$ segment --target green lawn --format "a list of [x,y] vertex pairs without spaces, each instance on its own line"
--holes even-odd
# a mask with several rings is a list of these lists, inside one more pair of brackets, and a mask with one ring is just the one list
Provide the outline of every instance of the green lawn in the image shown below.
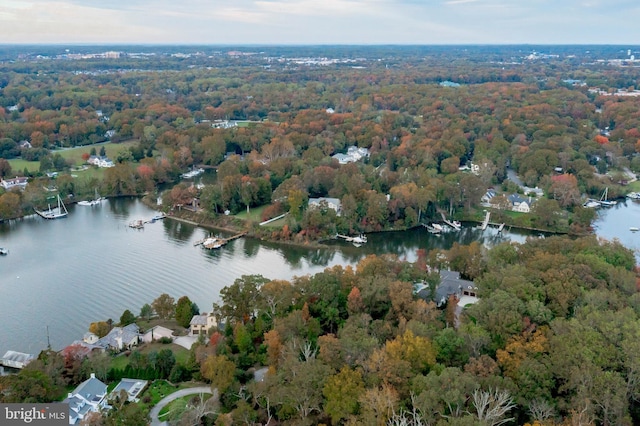
[[267,205],[251,208],[248,215],[245,208],[242,211],[235,215],[238,219],[251,221],[256,222],[262,222],[262,213],[267,206]]
[[[117,144],[109,142],[93,145],[84,146],[61,150],[53,150],[52,154],[58,153],[64,158],[71,161],[78,166],[86,163],[82,159],[82,154],[87,153],[88,155],[93,147],[99,154],[101,147],[105,146],[105,151],[107,156],[112,159],[116,158],[119,151],[136,144],[138,140],[128,140]],[[40,161],[27,161],[19,158],[8,160],[11,166],[13,171],[22,171],[26,167],[28,171],[33,172],[39,171]],[[91,166],[89,170],[82,172],[72,172],[79,175],[84,173],[88,176],[90,170],[95,170],[97,177],[102,178],[104,171]]]
[[[160,350],[167,349],[171,349],[175,357],[177,363],[185,364],[189,357],[189,350],[186,349],[178,345],[172,344],[164,344],[156,342],[143,344],[137,349],[142,353],[147,354],[153,351],[159,352]],[[113,357],[110,367],[116,369],[124,369],[129,363],[129,358],[124,355]]]
[[[179,407],[188,402],[200,395],[188,395],[177,399],[173,401],[161,409],[158,416],[161,419],[176,407]],[[208,393],[209,394],[204,394],[204,400],[208,399],[212,394]]]

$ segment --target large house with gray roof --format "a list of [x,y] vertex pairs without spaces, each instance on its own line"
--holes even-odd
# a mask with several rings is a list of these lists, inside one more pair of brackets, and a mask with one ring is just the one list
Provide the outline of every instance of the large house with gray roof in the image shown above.
[[73,392],[68,394],[68,396],[62,403],[69,403],[69,424],[78,424],[84,417],[90,413],[109,409],[106,398],[107,392],[107,385],[95,377],[94,373],[91,373],[91,377],[79,385]]
[[139,327],[135,324],[130,324],[124,327],[115,327],[105,336],[99,339],[95,344],[106,349],[117,351],[121,351],[126,349],[130,349],[139,343]]

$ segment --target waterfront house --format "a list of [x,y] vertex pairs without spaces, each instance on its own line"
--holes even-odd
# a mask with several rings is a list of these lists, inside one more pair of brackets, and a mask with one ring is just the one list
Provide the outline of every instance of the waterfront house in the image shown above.
[[86,358],[94,352],[104,352],[104,348],[100,346],[94,344],[90,344],[83,341],[76,340],[71,344],[63,348],[59,353],[65,358],[73,357],[80,360]]
[[8,350],[0,359],[0,365],[7,367],[18,369],[22,369],[30,362],[35,359],[35,355]]
[[207,335],[210,329],[217,327],[217,321],[213,313],[201,313],[203,314],[193,316],[190,322],[189,331],[189,336],[197,336],[201,334]]
[[84,334],[83,339],[84,342],[90,344],[95,344],[98,342],[99,338],[97,335],[91,332],[88,332]]
[[79,385],[73,392],[69,393],[67,398],[62,402],[69,404],[69,424],[77,424],[88,414],[94,412],[98,412],[109,409],[106,398],[107,392],[107,385],[95,377],[95,373],[91,373],[90,378]]
[[334,210],[339,217],[341,213],[341,201],[337,198],[331,198],[321,197],[319,198],[309,198],[308,203],[308,208],[320,208],[324,206]]
[[130,324],[124,327],[114,327],[108,334],[97,341],[95,345],[111,350],[119,352],[126,349],[130,349],[139,343],[139,327],[135,324]]
[[6,190],[8,191],[16,188],[22,190],[26,187],[28,182],[28,178],[24,177],[16,177],[12,179],[3,179],[0,181],[0,185]]
[[512,194],[507,197],[511,205],[511,210],[514,211],[524,213],[530,213],[531,199],[524,198],[517,194]]

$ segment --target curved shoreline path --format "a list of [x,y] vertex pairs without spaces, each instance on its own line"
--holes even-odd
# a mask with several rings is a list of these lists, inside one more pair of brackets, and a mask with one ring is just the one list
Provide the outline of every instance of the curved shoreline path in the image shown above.
[[152,409],[149,414],[151,422],[151,426],[163,426],[167,425],[167,422],[158,420],[158,416],[160,412],[166,405],[175,400],[182,397],[190,395],[205,394],[213,394],[210,386],[202,386],[198,387],[190,388],[179,390],[165,397],[156,404]]

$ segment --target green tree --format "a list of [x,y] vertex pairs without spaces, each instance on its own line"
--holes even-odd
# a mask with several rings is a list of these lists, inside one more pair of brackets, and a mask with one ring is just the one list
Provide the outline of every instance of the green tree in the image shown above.
[[190,299],[186,296],[182,296],[177,302],[175,313],[176,320],[179,325],[188,329],[191,319],[193,316],[192,306],[193,304]]
[[125,326],[134,323],[136,319],[135,315],[130,311],[128,309],[123,312],[123,313],[120,318],[120,324],[121,326]]
[[157,298],[151,304],[154,310],[158,316],[162,319],[168,319],[174,316],[175,312],[175,302],[174,298],[165,293],[163,293]]
[[324,407],[324,412],[331,416],[333,424],[338,424],[340,421],[357,412],[358,406],[358,399],[365,389],[361,373],[344,366],[339,373],[329,377],[326,382],[323,389],[323,394],[326,400]]
[[153,315],[153,308],[148,304],[144,304],[141,309],[140,313],[140,317],[148,321],[150,320],[150,319]]
[[92,322],[89,327],[89,331],[94,334],[100,338],[105,336],[110,331],[110,327],[108,323],[104,321],[100,321],[98,322]]
[[205,360],[201,368],[201,373],[203,377],[211,381],[212,390],[216,389],[221,395],[230,387],[234,380],[236,365],[224,355],[210,355]]
[[262,296],[260,290],[262,286],[270,280],[259,275],[244,275],[240,278],[236,279],[232,285],[223,288],[220,292],[220,296],[222,304],[213,304],[214,311],[226,322],[229,323],[241,322],[246,323],[253,317],[256,307],[260,306],[260,300]]

